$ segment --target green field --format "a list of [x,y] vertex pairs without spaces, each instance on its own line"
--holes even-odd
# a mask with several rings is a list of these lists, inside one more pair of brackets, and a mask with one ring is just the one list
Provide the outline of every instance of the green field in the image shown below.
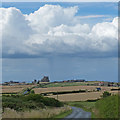
[[60,87],[73,86],[80,86],[84,85],[97,83],[99,81],[91,81],[87,82],[69,82],[55,83],[50,83],[46,85],[42,85],[44,86],[40,85],[41,88],[41,86],[44,87]]

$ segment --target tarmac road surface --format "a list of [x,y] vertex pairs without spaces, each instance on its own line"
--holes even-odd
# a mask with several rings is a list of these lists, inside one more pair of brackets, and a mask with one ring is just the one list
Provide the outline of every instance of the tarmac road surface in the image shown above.
[[[72,109],[72,113],[63,119],[61,120],[65,120],[66,118],[70,118],[70,120],[75,120],[75,118],[80,118],[78,119],[82,118],[80,119],[84,118],[89,118],[90,120],[91,116],[91,113],[89,112],[87,112],[83,110],[80,108],[75,107],[71,107]],[[89,119],[87,119],[87,120],[88,120]]]

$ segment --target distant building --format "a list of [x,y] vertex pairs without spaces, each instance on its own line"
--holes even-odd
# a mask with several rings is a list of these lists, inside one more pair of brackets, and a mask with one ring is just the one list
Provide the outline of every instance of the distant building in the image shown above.
[[99,85],[100,86],[104,86],[104,82],[100,82]]
[[3,85],[7,85],[11,86],[18,85],[26,85],[26,83],[24,82],[20,82],[12,81],[8,81],[10,82],[5,82],[1,84]]
[[37,80],[36,79],[31,83],[36,84],[37,84]]
[[41,80],[41,82],[50,82],[49,77],[48,76],[44,76]]
[[99,86],[99,83],[95,83],[92,85],[96,86]]

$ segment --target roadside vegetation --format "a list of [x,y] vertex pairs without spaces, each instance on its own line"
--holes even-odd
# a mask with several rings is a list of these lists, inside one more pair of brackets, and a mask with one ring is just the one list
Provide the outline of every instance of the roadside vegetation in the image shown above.
[[72,113],[72,109],[69,109],[69,110],[61,112],[61,113],[52,117],[54,120],[60,118],[64,118]]
[[112,96],[104,97],[104,98],[96,102],[94,111],[95,115],[95,118],[120,118],[120,114],[119,116],[120,111],[119,104],[120,100],[120,96],[118,95],[114,95]]
[[50,98],[44,97],[40,95],[36,94],[31,94],[27,95],[23,96],[25,95],[12,95],[8,96],[10,95],[5,95],[4,97],[4,94],[2,98],[3,110],[5,109],[3,108],[9,108],[13,109],[17,111],[21,111],[34,109],[45,108],[46,106],[55,107],[63,107],[63,103],[58,101],[59,100],[53,99],[55,98]]
[[[53,119],[55,120],[55,118],[58,119],[55,117],[60,117],[61,119],[63,115],[61,114],[68,113],[64,116],[67,116],[69,114],[70,108],[71,107],[65,106],[63,107],[51,107],[53,108],[49,107],[43,108],[39,108],[39,110],[34,109],[36,110],[26,111],[16,111],[13,109],[6,108],[5,111],[2,116],[4,118],[11,118],[11,119],[12,120],[12,118],[28,118],[29,119],[30,117],[30,120],[36,120],[37,117],[38,119],[39,120],[40,117],[42,119],[43,118],[47,120],[48,117],[50,119],[48,120],[53,120]],[[31,119],[32,118],[34,119]]]
[[66,116],[72,112],[71,108],[63,103],[53,98],[44,97],[44,96],[36,94],[35,95],[33,90],[30,94],[26,95],[3,95],[2,98],[3,116],[2,114],[3,118],[34,118],[61,118],[65,116]]
[[120,118],[120,109],[119,105],[120,101],[120,96],[118,95],[114,95],[110,96],[112,95],[108,92],[106,90],[101,97],[103,98],[96,100],[81,101],[73,102],[66,102],[66,104],[69,104],[67,105],[78,107],[83,109],[84,110],[92,113],[92,116],[90,117],[95,118]]

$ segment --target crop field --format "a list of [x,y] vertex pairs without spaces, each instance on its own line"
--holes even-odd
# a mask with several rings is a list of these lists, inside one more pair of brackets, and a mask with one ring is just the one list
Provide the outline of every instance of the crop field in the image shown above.
[[69,101],[81,101],[92,100],[100,98],[100,95],[102,95],[102,92],[90,92],[86,93],[80,93],[68,94],[60,95],[56,96],[58,95],[52,95],[47,97],[51,97],[59,100],[60,101],[66,101],[64,102]]
[[[104,91],[107,91],[111,93],[112,94],[117,94],[118,92],[117,90],[115,91],[111,91],[111,89],[119,89],[117,88],[119,87],[114,87],[98,86],[69,86],[65,87],[56,87],[40,88],[34,88],[35,93],[38,94],[43,93],[56,92],[75,91],[84,90],[87,92],[81,93],[75,93],[59,94],[55,95],[49,94],[50,95],[46,97],[51,97],[57,99],[61,101],[80,101],[93,100],[101,98],[101,94],[102,95]],[[97,93],[96,88],[100,87],[101,89],[102,90],[98,92]]]
[[[85,93],[79,93],[69,94],[57,95],[59,96],[55,95],[47,96],[48,97],[54,98],[59,100],[60,101],[65,101],[63,102],[70,101],[81,101],[94,100],[101,98],[101,95],[104,93],[102,92],[89,92]],[[118,94],[118,91],[114,91],[113,93],[113,91],[110,93],[114,94]]]
[[66,87],[55,87],[41,88],[35,88],[33,89],[35,92],[37,94],[50,92],[54,92],[67,91],[75,91],[82,90],[91,91],[95,91],[97,87],[99,87],[103,90],[100,91],[111,91],[111,89],[116,88],[118,87],[112,87],[98,86],[68,86]]
[[[36,95],[37,94],[46,93],[47,95],[47,97],[51,97],[57,99],[61,101],[83,101],[90,100],[99,99],[105,90],[106,91],[107,91],[111,93],[112,94],[117,94],[118,92],[117,90],[111,91],[111,89],[118,89],[118,87],[113,87],[101,86],[94,86],[80,85],[78,86],[70,86],[58,87],[54,87],[38,88],[33,88],[33,89]],[[16,93],[20,92],[25,89],[28,88],[30,88],[35,86],[37,85],[17,85],[13,86],[2,86],[2,93]],[[84,92],[74,93],[71,91],[81,91],[79,90],[84,90]],[[101,91],[98,91],[95,89],[100,87],[101,89]],[[58,92],[57,95],[53,94],[54,92]],[[66,93],[60,93],[59,95],[59,92],[68,92]],[[51,93],[52,94],[47,94],[47,93]],[[49,83],[48,85],[50,85]],[[73,93],[70,93],[71,92]]]
[[1,86],[0,89],[2,89],[0,92],[1,93],[13,93],[20,92],[25,89],[28,88],[34,87],[36,85],[17,85],[13,86]]

